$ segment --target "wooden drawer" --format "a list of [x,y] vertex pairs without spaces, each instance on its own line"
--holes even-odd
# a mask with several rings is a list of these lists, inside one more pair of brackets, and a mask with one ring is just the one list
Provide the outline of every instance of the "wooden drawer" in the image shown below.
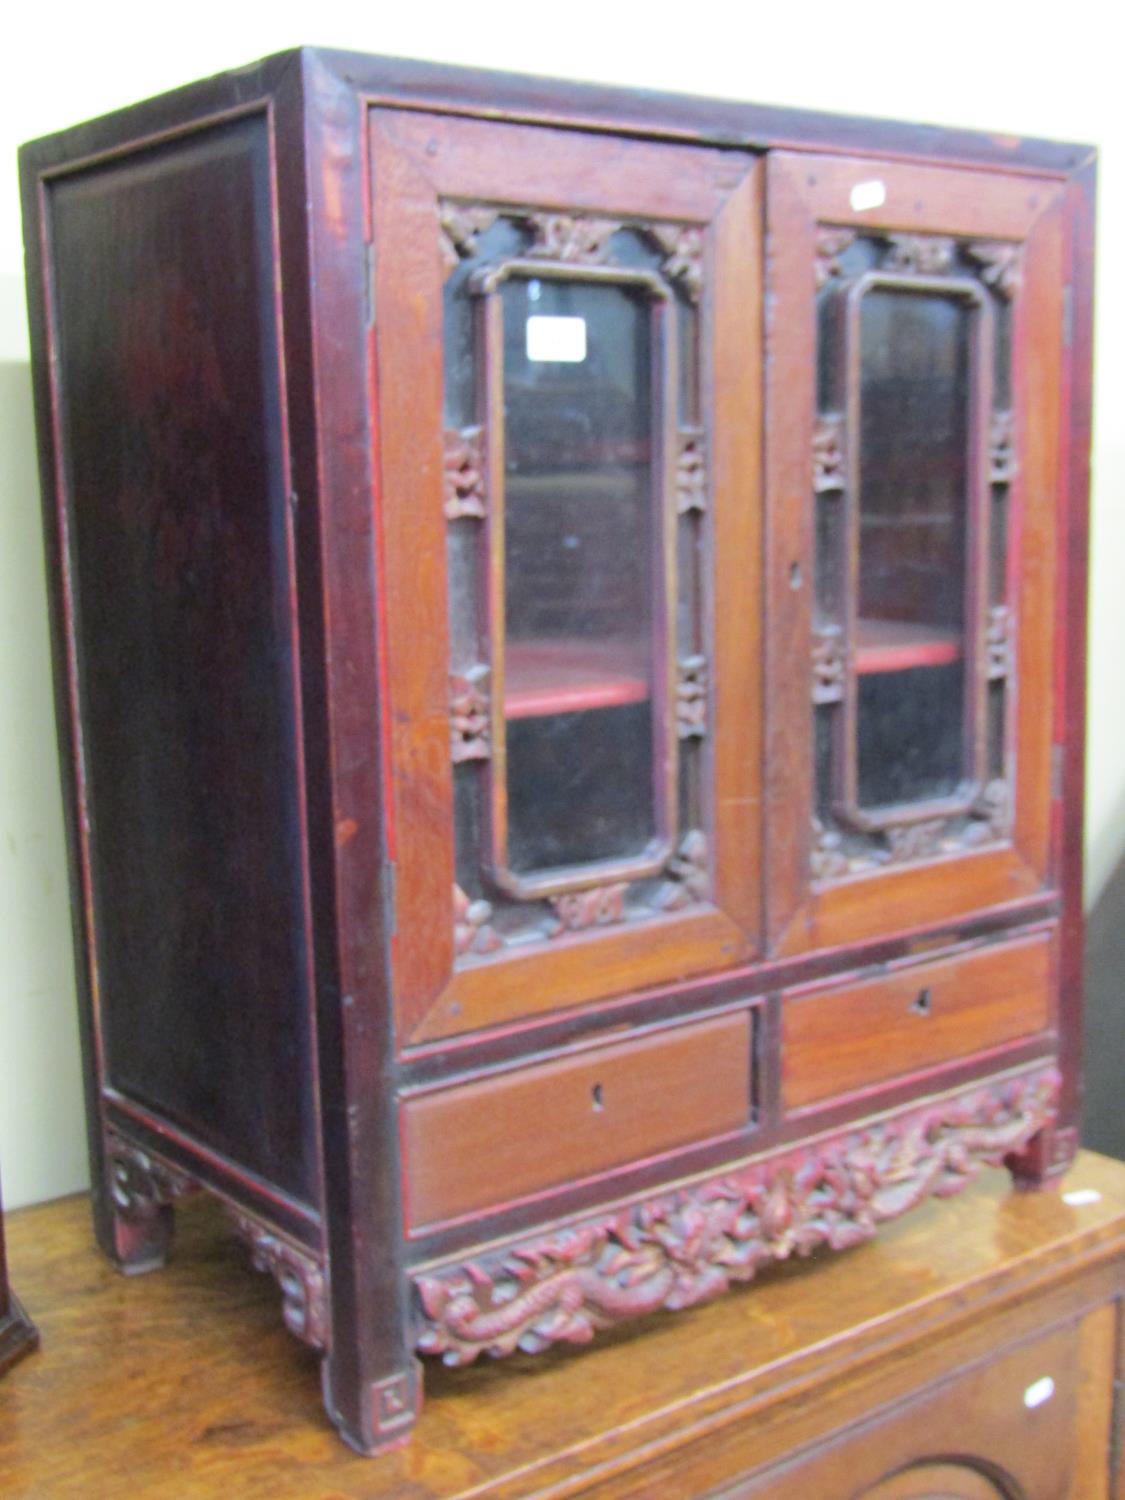
[[1042,1031],[1049,1025],[1053,934],[1039,934],[926,962],[912,963],[874,978],[787,996],[783,1006],[782,1100],[785,1110],[791,1111]]
[[740,1012],[618,1043],[405,1100],[402,1107],[408,1223],[413,1227],[444,1221],[566,1182],[744,1128],[751,1114],[751,1014]]

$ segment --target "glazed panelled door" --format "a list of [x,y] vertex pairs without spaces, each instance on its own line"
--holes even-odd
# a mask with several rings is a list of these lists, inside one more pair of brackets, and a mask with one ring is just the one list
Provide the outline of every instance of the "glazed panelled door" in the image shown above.
[[756,952],[759,936],[759,445],[760,165],[742,154],[380,109],[371,116],[377,443],[396,934],[392,962],[402,1041],[424,1041],[723,967]]
[[1057,504],[1065,273],[1061,188],[1039,179],[779,152],[768,164],[771,259],[767,465],[770,515],[770,928],[781,952],[834,944],[950,917],[1035,893],[1049,881]]

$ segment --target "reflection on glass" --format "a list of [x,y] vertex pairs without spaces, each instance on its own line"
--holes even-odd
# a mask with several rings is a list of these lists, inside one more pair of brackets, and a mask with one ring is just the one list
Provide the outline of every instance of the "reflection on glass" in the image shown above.
[[654,625],[657,537],[652,436],[654,385],[651,308],[642,291],[625,285],[513,275],[501,285],[503,319],[505,652],[503,706],[507,729],[508,865],[515,875],[642,854],[658,833],[654,788]]
[[873,808],[953,795],[966,776],[963,667],[966,609],[966,544],[970,474],[970,377],[971,309],[953,295],[876,286],[862,295],[859,314],[859,525],[856,642],[859,806]]

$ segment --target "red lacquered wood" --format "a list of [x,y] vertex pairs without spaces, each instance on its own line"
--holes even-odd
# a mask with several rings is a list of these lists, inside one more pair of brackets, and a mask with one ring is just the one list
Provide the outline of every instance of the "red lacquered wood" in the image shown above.
[[948,664],[961,659],[962,653],[961,637],[957,632],[906,622],[860,618],[857,625],[854,664],[857,675],[909,670],[913,668]]
[[506,668],[503,704],[506,719],[519,719],[625,705],[647,701],[651,694],[650,682],[633,667],[622,647],[612,644],[560,640],[537,642],[509,642],[506,651]]

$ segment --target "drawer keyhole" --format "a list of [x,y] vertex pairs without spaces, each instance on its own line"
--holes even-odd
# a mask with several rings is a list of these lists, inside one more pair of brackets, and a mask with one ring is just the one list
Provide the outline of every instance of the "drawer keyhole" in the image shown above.
[[603,1088],[601,1083],[595,1083],[592,1088],[592,1106],[595,1111],[600,1111],[604,1108],[603,1095]]
[[927,1017],[932,1011],[932,1000],[930,988],[922,988],[909,1007],[912,1013]]

